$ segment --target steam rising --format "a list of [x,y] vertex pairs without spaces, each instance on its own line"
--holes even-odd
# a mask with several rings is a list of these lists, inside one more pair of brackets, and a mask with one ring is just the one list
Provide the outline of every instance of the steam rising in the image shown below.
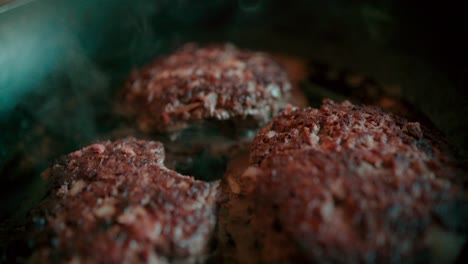
[[250,12],[255,11],[261,7],[263,1],[261,0],[238,0],[239,5],[242,11]]
[[125,1],[88,0],[80,1],[41,0],[32,2],[0,14],[0,125],[4,128],[0,136],[0,177],[15,182],[16,178],[37,176],[54,158],[95,141],[112,138],[113,131],[119,128],[120,122],[113,112],[115,93],[133,68],[143,65],[159,54],[172,50],[187,41],[193,41],[191,33],[222,25],[222,20],[228,22],[234,2],[224,1],[214,1],[209,4],[190,3],[186,1],[159,1],[147,0]]
[[[194,36],[202,36],[209,30],[224,27],[240,9],[236,1],[216,0],[201,4],[188,1],[150,0],[125,1],[89,0],[78,1],[42,0],[32,2],[0,14],[0,125],[2,129],[0,137],[0,193],[2,200],[15,201],[25,200],[17,196],[28,191],[25,185],[35,178],[56,158],[93,142],[129,134],[118,132],[122,124],[114,112],[115,91],[119,89],[131,70],[146,63],[156,56],[174,49],[189,41],[203,42],[203,37],[194,40]],[[15,209],[15,202],[1,204],[0,212]],[[219,35],[206,34],[206,42],[220,42]]]
[[[372,8],[364,8],[355,1],[300,1],[292,13],[294,5],[283,1],[243,0],[218,0],[200,1],[178,0],[77,0],[42,0],[33,2],[0,13],[0,201],[0,220],[26,200],[18,193],[26,193],[34,188],[27,189],[24,183],[34,178],[54,159],[61,155],[98,140],[111,138],[113,130],[118,129],[120,124],[113,112],[114,95],[131,69],[143,65],[159,54],[170,51],[188,41],[210,42],[235,41],[260,49],[270,46],[282,51],[290,50],[307,56],[307,54],[330,61],[360,63],[365,60],[357,55],[353,61],[350,46],[340,52],[334,52],[334,46],[325,41],[322,50],[317,41],[325,37],[338,47],[345,43],[354,43],[363,48],[366,38],[388,41],[393,24],[388,17],[377,12]],[[426,102],[428,108],[438,110],[435,105],[444,105],[453,89],[447,89],[441,94],[440,87],[451,87],[426,76],[428,71],[422,71],[419,81],[413,73],[408,83],[410,88],[423,84],[420,89],[414,89],[414,97]],[[195,168],[203,173],[208,167],[197,167],[192,164],[207,164],[220,171],[224,171],[225,160],[214,160],[213,164],[202,163],[211,158],[205,153],[200,153],[193,162],[188,162],[180,169],[196,175]],[[443,125],[451,123],[460,128],[468,127],[459,118],[464,115],[450,109],[437,112]],[[396,58],[392,54],[391,59],[380,56],[378,62],[384,70],[383,76],[392,76],[396,71],[385,69],[409,69],[403,75],[416,70],[404,61],[403,67],[389,67]],[[270,32],[296,37],[296,41],[278,38]],[[467,145],[463,128],[459,129],[461,142]],[[466,109],[461,96],[455,101],[460,105],[457,109]],[[427,26],[421,16],[414,16],[421,24]],[[376,68],[375,57],[371,57],[372,68]],[[427,89],[425,83],[432,84],[432,90]],[[419,34],[408,34],[405,39]],[[390,1],[381,1],[386,5],[390,5]],[[430,38],[434,36],[430,29]]]
[[[114,89],[120,88],[122,80],[136,63],[146,60],[157,52],[159,45],[148,21],[150,14],[154,13],[155,5],[153,1],[137,1],[130,3],[126,1],[73,1],[44,0],[33,2],[0,14],[0,123],[2,130],[0,137],[0,177],[2,181],[0,192],[2,196],[17,195],[16,186],[20,187],[22,181],[38,177],[40,172],[52,161],[61,155],[98,140],[108,138],[113,124],[113,112]],[[10,203],[2,203],[1,209],[14,205]],[[115,23],[116,18],[121,24]]]
[[[13,184],[26,178],[35,177],[55,158],[82,146],[106,137],[111,123],[113,95],[114,88],[119,88],[120,83],[134,62],[134,57],[129,54],[134,53],[136,58],[140,58],[149,51],[154,53],[156,45],[148,44],[149,38],[154,38],[144,21],[148,19],[148,14],[155,11],[146,3],[134,3],[131,8],[124,7],[120,4],[101,6],[97,9],[96,1],[83,1],[77,2],[45,0],[31,3],[11,10],[0,15],[0,124],[3,128],[0,137],[0,174],[3,181],[9,181]],[[125,38],[119,39],[119,32],[112,28],[110,23],[119,12],[123,12],[121,17],[127,19],[117,28],[126,30]],[[119,45],[110,45],[104,41],[116,39]],[[1,187],[9,191],[8,182]],[[146,49],[142,49],[142,44],[146,45]],[[103,4],[107,1],[99,1]]]
[[[24,10],[13,10],[14,13],[6,13],[1,17],[0,30],[1,41],[0,66],[2,73],[0,76],[0,114],[10,111],[15,105],[19,97],[25,93],[32,86],[39,81],[53,68],[62,52],[62,47],[57,47],[61,41],[57,41],[65,38],[63,28],[55,30],[40,23],[38,13],[27,12]],[[43,11],[44,16],[48,16],[48,10]],[[52,21],[45,23],[49,25]]]

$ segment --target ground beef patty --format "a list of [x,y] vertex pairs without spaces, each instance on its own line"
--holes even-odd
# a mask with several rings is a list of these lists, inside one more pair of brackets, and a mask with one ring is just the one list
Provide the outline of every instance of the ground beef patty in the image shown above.
[[[219,245],[222,261],[219,263],[243,263],[247,264],[266,263],[302,263],[293,258],[296,254],[296,247],[292,240],[281,232],[275,232],[272,214],[263,213],[259,213],[262,209],[257,201],[250,193],[252,185],[246,184],[251,182],[243,180],[242,176],[251,175],[260,172],[259,168],[255,166],[249,167],[249,158],[248,151],[240,152],[230,160],[225,174],[222,180],[221,188],[227,199],[223,200],[218,211],[218,226],[217,230]],[[266,204],[266,208],[270,208],[270,204]]]
[[42,174],[50,183],[50,190],[48,195],[40,205],[32,211],[31,217],[33,224],[27,237],[33,253],[30,259],[34,262],[46,262],[117,263],[152,262],[163,263],[167,261],[196,262],[206,257],[208,243],[215,225],[215,214],[219,188],[219,182],[205,183],[167,169],[163,164],[164,158],[164,150],[161,143],[152,141],[144,141],[128,138],[112,142],[100,142],[65,156]]
[[123,91],[123,109],[127,114],[134,115],[141,130],[148,132],[175,132],[207,120],[226,122],[231,126],[227,130],[241,131],[259,127],[267,122],[269,118],[279,110],[290,96],[291,85],[284,69],[271,58],[265,54],[240,50],[231,45],[216,45],[200,47],[194,44],[187,44],[180,49],[168,56],[157,58],[154,62],[139,70],[133,72]]
[[374,154],[379,153],[408,153],[429,161],[439,158],[439,162],[452,159],[454,154],[442,136],[435,131],[431,131],[422,126],[417,122],[411,122],[398,116],[382,112],[379,108],[370,106],[362,106],[354,105],[347,101],[340,103],[335,103],[331,100],[325,99],[320,109],[308,108],[297,109],[293,107],[288,107],[281,112],[278,117],[274,118],[263,128],[259,132],[254,139],[251,149],[251,163],[259,163],[267,156],[277,153],[295,149],[310,148],[324,152],[337,152],[348,149],[363,151],[365,159],[371,161],[377,158]]
[[[278,116],[272,119],[257,135],[251,147],[251,165],[244,161],[244,165],[234,164],[223,179],[223,187],[229,195],[229,200],[221,205],[219,240],[224,242],[223,248],[232,259],[241,259],[242,263],[249,262],[249,255],[253,255],[256,263],[298,263],[302,262],[321,263],[427,262],[442,263],[453,261],[466,237],[468,213],[466,209],[467,200],[464,189],[467,173],[466,169],[446,145],[444,139],[419,125],[394,115],[387,114],[374,107],[356,106],[348,102],[339,104],[326,100],[320,109],[295,109],[289,106]],[[233,250],[228,245],[236,245]],[[236,263],[228,258],[228,263]],[[250,248],[244,247],[247,242]]]
[[[277,241],[276,247],[286,250],[288,254],[279,260],[269,260],[269,262],[295,262],[300,260],[315,263],[429,263],[452,263],[457,256],[466,238],[468,212],[466,210],[467,199],[461,187],[441,175],[446,174],[462,177],[464,173],[455,167],[440,168],[441,164],[431,167],[408,152],[398,155],[381,152],[375,154],[377,159],[369,161],[363,152],[350,150],[339,152],[326,152],[308,149],[272,155],[263,161],[259,169],[247,171],[243,176],[257,182],[249,197],[254,200],[255,207],[252,218],[253,229],[258,230],[257,234],[259,248]],[[284,241],[289,241],[295,245],[295,250],[283,246]],[[384,165],[378,160],[388,160]],[[278,239],[278,234],[282,234],[282,240]]]

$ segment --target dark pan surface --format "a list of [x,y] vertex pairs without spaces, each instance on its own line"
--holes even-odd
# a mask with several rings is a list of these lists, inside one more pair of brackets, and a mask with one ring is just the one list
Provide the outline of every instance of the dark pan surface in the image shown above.
[[[461,36],[468,34],[468,27],[463,20],[463,7],[439,3],[421,7],[417,4],[406,1],[330,1],[324,3],[310,3],[305,0],[286,6],[280,1],[213,1],[210,5],[184,4],[180,1],[85,1],[78,3],[51,0],[33,2],[0,15],[0,43],[2,55],[0,55],[0,167],[0,219],[3,229],[20,220],[29,207],[40,199],[45,184],[39,178],[40,172],[57,157],[98,140],[117,137],[129,133],[113,112],[113,101],[116,91],[131,69],[142,65],[158,54],[164,54],[189,41],[205,43],[230,41],[241,47],[292,55],[347,71],[363,74],[377,81],[388,95],[402,97],[446,135],[451,143],[466,156],[468,123],[466,119],[468,106],[465,102],[464,89],[468,84],[465,61],[467,57],[466,42]],[[325,83],[309,83],[303,87],[308,91],[313,105],[322,96],[332,96],[339,100],[347,98],[346,94],[330,90]]]

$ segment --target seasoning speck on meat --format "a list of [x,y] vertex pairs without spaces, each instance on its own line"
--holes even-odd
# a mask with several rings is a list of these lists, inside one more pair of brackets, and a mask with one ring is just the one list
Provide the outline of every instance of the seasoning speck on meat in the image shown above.
[[170,261],[197,262],[207,254],[207,247],[214,229],[219,186],[218,182],[205,183],[169,170],[163,165],[164,151],[162,143],[125,138],[114,142],[109,141],[97,143],[63,157],[42,175],[50,182],[50,192],[41,204],[31,212],[32,226],[27,235],[32,252],[30,260],[34,262],[126,263],[144,262],[149,263],[165,263]]

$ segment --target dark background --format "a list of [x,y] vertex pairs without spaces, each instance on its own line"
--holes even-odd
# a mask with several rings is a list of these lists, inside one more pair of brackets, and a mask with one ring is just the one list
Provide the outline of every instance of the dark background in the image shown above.
[[468,84],[467,48],[468,24],[466,16],[468,10],[462,2],[387,0],[308,1],[224,0],[202,1],[170,0],[105,1],[101,0],[64,1],[52,0],[37,0],[14,9],[0,11],[0,75],[0,220],[14,212],[25,208],[24,204],[36,201],[40,190],[39,174],[54,158],[101,139],[106,139],[119,124],[111,110],[114,94],[131,69],[142,65],[158,54],[167,53],[188,41],[205,42],[232,42],[240,47],[289,54],[366,74],[388,87],[388,92],[402,95],[424,112],[465,156],[467,148],[468,108],[464,91]]

